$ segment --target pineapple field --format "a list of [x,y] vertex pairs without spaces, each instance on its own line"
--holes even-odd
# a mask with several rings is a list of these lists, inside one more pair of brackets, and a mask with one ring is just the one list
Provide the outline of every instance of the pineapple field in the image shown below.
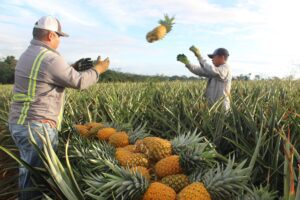
[[275,81],[268,80],[260,81],[234,81],[231,92],[231,109],[225,112],[220,101],[212,107],[207,106],[204,96],[205,81],[198,81],[151,82],[129,83],[100,83],[87,90],[79,91],[68,89],[66,93],[66,101],[62,129],[59,133],[59,144],[58,153],[53,150],[46,130],[38,135],[43,142],[43,149],[39,149],[32,134],[29,139],[36,148],[44,165],[44,169],[34,168],[18,158],[18,151],[10,137],[7,120],[12,86],[0,86],[0,199],[15,199],[18,192],[17,183],[17,170],[19,165],[23,165],[32,173],[34,180],[40,180],[32,190],[42,192],[45,199],[148,200],[269,200],[277,199],[290,200],[300,200],[300,82],[287,80]]

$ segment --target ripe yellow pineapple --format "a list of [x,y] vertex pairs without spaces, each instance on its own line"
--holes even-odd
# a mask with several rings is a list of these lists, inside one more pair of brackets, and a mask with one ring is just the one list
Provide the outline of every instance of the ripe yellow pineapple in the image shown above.
[[174,24],[174,22],[173,22],[175,18],[174,17],[170,18],[168,17],[170,16],[166,15],[165,16],[164,20],[160,20],[159,23],[160,25],[156,27],[151,31],[148,34],[147,32],[146,38],[149,43],[151,43],[161,39],[165,37],[165,35],[171,31],[172,27]]
[[110,136],[118,131],[115,130],[117,129],[111,128],[103,128],[99,130],[97,134],[97,136],[100,140],[107,141],[108,141]]
[[196,182],[189,185],[182,189],[178,195],[178,200],[211,200],[211,197],[209,193],[203,184],[204,183]]
[[189,179],[186,175],[182,174],[175,174],[177,175],[172,175],[164,177],[161,181],[163,184],[167,185],[175,190],[176,194],[177,193],[181,190],[188,185],[189,185]]
[[152,182],[143,197],[143,200],[175,200],[176,198],[176,193],[173,189],[168,186],[158,182]]
[[78,131],[81,136],[85,137],[89,137],[89,131],[85,125],[74,125],[75,129]]
[[132,153],[134,153],[136,148],[136,145],[128,145],[124,147],[120,147],[115,150],[126,150]]
[[136,151],[139,152],[146,154],[151,160],[158,161],[171,155],[172,153],[172,146],[170,141],[157,137],[147,137],[142,140],[137,141],[136,144],[137,146]]
[[174,155],[163,159],[156,163],[155,168],[155,172],[158,177],[161,178],[171,175],[179,174],[183,171],[180,165],[179,159],[180,159],[178,155]]
[[144,154],[138,153],[132,153],[126,150],[123,149],[119,150],[121,149],[117,150],[115,154],[115,158],[119,161],[120,165],[125,167],[129,166],[130,167],[135,167],[139,166],[148,167],[149,163],[149,162],[147,158]]
[[112,145],[117,148],[118,147],[124,147],[128,145],[129,145],[129,137],[126,132],[117,132],[113,134],[109,137],[109,143]]
[[101,127],[102,129],[103,125],[102,123],[94,122],[88,122],[90,123],[86,123],[85,125],[87,128],[89,130],[96,127]]
[[138,166],[137,167],[133,167],[129,169],[133,172],[137,172],[141,174],[143,176],[148,180],[150,181],[151,177],[149,171],[146,167]]
[[89,132],[89,133],[92,137],[92,135],[96,135],[99,130],[105,126],[101,123],[92,122],[84,125],[88,128]]

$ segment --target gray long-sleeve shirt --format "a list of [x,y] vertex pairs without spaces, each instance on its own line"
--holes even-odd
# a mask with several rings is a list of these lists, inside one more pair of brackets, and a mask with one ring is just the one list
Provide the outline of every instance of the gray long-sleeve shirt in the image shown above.
[[30,45],[20,57],[15,70],[15,81],[13,91],[13,100],[10,107],[9,120],[10,123],[24,124],[26,125],[29,120],[50,120],[56,123],[58,130],[60,127],[64,103],[64,94],[65,88],[85,89],[94,84],[97,83],[99,75],[97,71],[93,69],[87,70],[83,72],[78,72],[65,61],[59,53],[42,42],[33,39]]
[[215,65],[210,65],[206,60],[199,56],[198,60],[201,66],[189,64],[185,66],[193,73],[200,76],[207,77],[208,79],[205,95],[210,105],[214,104],[216,102],[220,99],[224,97],[224,106],[227,111],[230,107],[230,95],[232,76],[230,66],[226,63],[217,67],[213,66]]

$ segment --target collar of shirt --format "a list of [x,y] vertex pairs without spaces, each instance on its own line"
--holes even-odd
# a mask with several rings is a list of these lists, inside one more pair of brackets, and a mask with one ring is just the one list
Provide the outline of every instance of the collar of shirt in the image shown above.
[[59,52],[58,52],[54,49],[48,46],[48,45],[41,41],[40,40],[32,39],[30,43],[33,45],[40,46],[42,46],[50,50],[59,55],[60,55]]

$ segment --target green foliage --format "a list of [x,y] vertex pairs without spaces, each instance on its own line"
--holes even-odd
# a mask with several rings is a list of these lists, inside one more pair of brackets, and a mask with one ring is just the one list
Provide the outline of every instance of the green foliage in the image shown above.
[[196,77],[176,76],[153,75],[141,75],[129,73],[122,72],[114,70],[109,70],[107,71],[99,77],[99,82],[144,82],[151,81],[149,82],[169,81],[180,81],[198,80],[201,78]]
[[10,84],[14,82],[14,72],[17,61],[14,57],[15,56],[8,56],[2,61],[0,61],[0,83],[5,84]]
[[[225,156],[234,155],[237,163],[247,160],[245,165],[253,167],[250,183],[257,187],[261,185],[270,185],[269,191],[277,191],[278,197],[283,197],[284,179],[284,168],[285,156],[283,145],[287,140],[284,136],[289,132],[290,136],[289,140],[295,150],[294,156],[300,148],[299,134],[300,130],[300,120],[299,116],[300,110],[300,81],[268,81],[234,81],[232,86],[231,105],[231,110],[225,113],[222,110],[222,105],[219,101],[211,108],[207,106],[204,97],[204,90],[206,83],[202,81],[183,82],[179,81],[171,82],[159,82],[101,83],[85,91],[68,90],[64,114],[63,129],[61,135],[62,140],[69,133],[73,133],[72,128],[73,124],[83,123],[93,121],[104,121],[119,124],[128,124],[135,129],[145,123],[145,132],[155,136],[171,139],[181,134],[195,130],[214,144],[218,153]],[[101,153],[102,149],[110,149],[105,145],[90,143],[86,149],[81,147],[84,143],[70,143],[70,162],[75,163],[76,159],[71,156],[75,147],[85,154],[88,159],[81,159],[84,163],[73,164],[74,168],[82,169],[86,166],[90,166],[90,170],[94,170],[97,163],[101,166],[101,159],[97,160],[96,164],[89,163],[93,157],[93,152],[98,156],[110,160],[109,156]],[[0,120],[7,130],[7,116],[11,95],[11,86],[0,87]],[[295,162],[291,163],[296,183],[300,176],[297,165],[300,160],[294,158]],[[120,176],[111,177],[111,182],[118,178],[127,179],[125,174]],[[77,180],[82,188],[86,188],[86,183]],[[257,153],[257,161],[251,161],[252,156]],[[258,143],[261,143],[260,148],[255,148]],[[66,148],[61,148],[63,153]],[[4,134],[9,135],[8,130]],[[295,188],[300,187],[298,183]],[[87,151],[92,148],[92,152]]]

